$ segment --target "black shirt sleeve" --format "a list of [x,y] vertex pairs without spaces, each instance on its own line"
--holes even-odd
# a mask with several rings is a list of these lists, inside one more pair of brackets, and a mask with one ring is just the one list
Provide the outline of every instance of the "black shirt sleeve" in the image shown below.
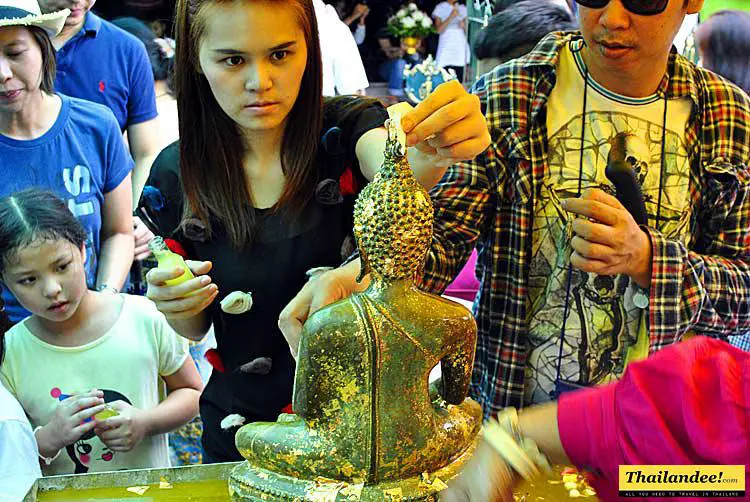
[[383,126],[388,116],[386,109],[380,102],[374,99],[355,96],[341,96],[333,98],[327,98],[324,103],[324,127],[323,134],[332,127],[338,127],[342,130],[341,145],[344,149],[345,165],[354,166],[359,177],[361,174],[356,156],[356,144],[363,134],[370,130]]
[[182,217],[183,205],[183,192],[179,172],[179,142],[175,142],[160,152],[153,164],[145,187],[139,203],[138,213],[146,225],[156,234],[166,238],[178,239],[177,235]]

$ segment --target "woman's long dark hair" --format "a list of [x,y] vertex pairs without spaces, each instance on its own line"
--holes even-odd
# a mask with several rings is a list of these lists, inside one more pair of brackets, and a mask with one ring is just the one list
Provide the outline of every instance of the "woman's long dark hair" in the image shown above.
[[[244,140],[238,126],[221,108],[214,97],[207,80],[199,70],[198,52],[205,29],[206,7],[214,3],[227,3],[239,0],[178,0],[176,12],[176,30],[175,87],[179,118],[180,146],[180,172],[186,203],[182,221],[195,216],[206,225],[208,236],[213,234],[217,223],[221,226],[236,249],[242,249],[252,242],[255,223],[254,213],[244,175],[242,163],[246,153]],[[317,174],[312,168],[316,158],[323,115],[322,86],[322,67],[316,17],[311,0],[256,0],[295,8],[307,44],[307,62],[297,100],[289,114],[282,142],[282,167],[286,182],[284,191],[276,207],[293,213],[302,209],[312,196]]]
[[734,10],[725,10],[715,13],[699,26],[696,32],[696,38],[697,46],[701,53],[704,66],[708,69],[728,79],[746,92],[750,93],[750,43],[750,13]]

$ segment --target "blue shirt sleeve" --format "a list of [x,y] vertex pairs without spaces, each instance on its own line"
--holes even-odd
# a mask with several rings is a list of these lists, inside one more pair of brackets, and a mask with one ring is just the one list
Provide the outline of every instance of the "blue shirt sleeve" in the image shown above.
[[133,47],[131,59],[131,66],[129,69],[129,78],[128,117],[126,127],[146,122],[155,118],[158,116],[154,86],[154,82],[153,73],[145,46],[140,43]]
[[116,119],[109,109],[104,121],[106,129],[105,135],[106,139],[105,151],[106,153],[106,163],[104,176],[103,191],[106,194],[118,187],[132,170],[134,166],[134,161],[126,149],[123,137]]

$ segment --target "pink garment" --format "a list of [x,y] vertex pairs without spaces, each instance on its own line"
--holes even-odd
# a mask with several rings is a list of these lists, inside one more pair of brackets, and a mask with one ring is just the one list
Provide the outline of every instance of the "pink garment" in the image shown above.
[[[750,479],[750,354],[719,340],[697,337],[666,348],[645,360],[631,364],[620,381],[609,385],[561,395],[558,408],[558,424],[563,447],[574,464],[595,474],[592,484],[602,500],[618,500],[618,465],[702,464],[746,465],[746,479]],[[666,498],[653,498],[658,502],[671,500]]]
[[477,251],[473,250],[468,261],[457,277],[446,289],[444,295],[459,298],[473,302],[479,289],[480,284],[476,277],[475,271],[477,258]]

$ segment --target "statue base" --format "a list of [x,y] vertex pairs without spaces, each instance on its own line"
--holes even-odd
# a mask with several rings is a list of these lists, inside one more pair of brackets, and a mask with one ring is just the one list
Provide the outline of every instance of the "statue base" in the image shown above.
[[302,501],[341,502],[352,501],[371,502],[394,501],[437,501],[439,492],[446,488],[446,483],[457,475],[461,468],[470,458],[478,443],[479,435],[474,443],[448,465],[437,471],[406,479],[372,484],[361,483],[356,484],[323,478],[312,480],[295,478],[277,473],[245,461],[233,469],[229,478],[229,490],[232,502],[285,501]]

